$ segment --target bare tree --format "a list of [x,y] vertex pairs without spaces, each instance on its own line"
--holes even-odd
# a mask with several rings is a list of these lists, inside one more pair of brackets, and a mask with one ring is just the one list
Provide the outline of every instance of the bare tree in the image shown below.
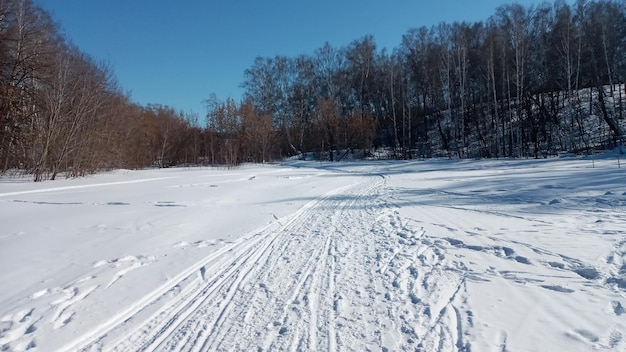
[[250,155],[249,161],[266,163],[270,157],[270,153],[274,140],[275,132],[272,126],[271,116],[267,115],[259,115],[256,109],[253,105],[251,101],[246,101],[239,107],[239,114],[241,115],[242,145],[245,152]]
[[31,127],[37,115],[36,96],[50,61],[59,38],[56,29],[47,13],[32,4],[31,0],[9,0],[0,2],[0,51],[1,55],[0,68],[1,81],[0,86],[0,151],[3,172],[12,167],[28,168],[32,159],[29,152],[32,141]]

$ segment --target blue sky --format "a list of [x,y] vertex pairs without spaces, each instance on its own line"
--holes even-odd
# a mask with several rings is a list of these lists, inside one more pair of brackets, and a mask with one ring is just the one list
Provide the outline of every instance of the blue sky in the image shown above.
[[[50,12],[62,31],[74,44],[97,60],[107,62],[112,65],[120,86],[131,95],[132,100],[142,104],[157,103],[190,113],[197,113],[202,121],[207,113],[202,101],[214,92],[220,100],[229,97],[239,100],[243,92],[240,86],[244,79],[243,72],[252,64],[255,57],[282,55],[291,57],[301,54],[311,54],[327,41],[337,48],[369,34],[373,35],[378,47],[390,50],[399,46],[402,36],[409,28],[434,25],[440,22],[466,21],[471,22],[487,19],[499,6],[512,2],[507,0],[318,0],[311,1],[291,0],[242,1],[236,0],[33,0]],[[516,2],[527,6],[542,2],[538,0],[520,0]]]

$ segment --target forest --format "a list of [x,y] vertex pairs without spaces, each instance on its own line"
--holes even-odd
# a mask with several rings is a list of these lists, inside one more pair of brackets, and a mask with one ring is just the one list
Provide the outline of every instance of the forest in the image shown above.
[[35,181],[83,175],[116,168],[168,167],[178,165],[236,165],[246,162],[267,162],[291,156],[332,161],[383,155],[388,158],[546,158],[564,153],[589,154],[623,145],[626,125],[626,0],[578,0],[571,4],[562,0],[527,7],[517,4],[503,5],[485,21],[473,23],[457,22],[408,29],[393,50],[379,49],[370,34],[337,48],[327,44],[311,53],[292,57],[257,57],[244,72],[243,97],[222,101],[213,96],[206,98],[206,119],[157,104],[144,106],[135,103],[116,81],[113,67],[96,61],[65,38],[50,14],[29,0],[0,0],[0,173],[31,174]]

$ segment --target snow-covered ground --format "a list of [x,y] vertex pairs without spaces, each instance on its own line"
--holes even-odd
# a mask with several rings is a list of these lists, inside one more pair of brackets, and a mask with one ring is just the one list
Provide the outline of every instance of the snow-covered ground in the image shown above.
[[626,168],[618,168],[614,158],[595,160],[568,159],[550,160],[367,162],[337,163],[295,162],[281,165],[247,166],[231,170],[203,168],[111,172],[82,179],[37,183],[11,178],[0,178],[0,350],[74,351],[207,350],[267,351],[271,350],[352,351],[622,351],[626,350]]

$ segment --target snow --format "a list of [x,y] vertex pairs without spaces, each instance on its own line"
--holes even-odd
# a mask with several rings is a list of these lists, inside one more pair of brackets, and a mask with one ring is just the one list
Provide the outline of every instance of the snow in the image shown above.
[[280,165],[247,165],[236,169],[190,168],[132,171],[121,170],[80,179],[33,183],[21,178],[0,177],[0,349],[15,351],[243,350],[524,351],[626,351],[626,216],[626,173],[611,156],[588,159],[457,161],[437,160],[404,162],[376,161],[329,163],[291,161]]

